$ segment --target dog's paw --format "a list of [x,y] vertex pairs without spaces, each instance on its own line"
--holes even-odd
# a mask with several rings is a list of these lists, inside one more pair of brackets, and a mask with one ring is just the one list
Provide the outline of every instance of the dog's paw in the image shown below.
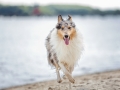
[[63,81],[61,80],[57,80],[58,83],[61,83]]
[[75,81],[73,77],[69,74],[66,74],[67,77],[71,83],[75,83]]
[[75,79],[71,78],[69,78],[69,80],[71,83],[75,83]]

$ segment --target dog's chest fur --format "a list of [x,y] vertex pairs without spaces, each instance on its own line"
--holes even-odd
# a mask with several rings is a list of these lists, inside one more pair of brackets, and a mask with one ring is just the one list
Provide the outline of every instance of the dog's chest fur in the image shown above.
[[54,31],[51,33],[50,42],[51,47],[52,45],[51,49],[56,55],[59,62],[61,62],[65,63],[69,66],[73,65],[71,66],[75,65],[75,64],[80,57],[83,49],[82,38],[80,33],[77,33],[77,35],[74,39],[70,40],[70,41],[69,45],[65,45],[65,44],[64,40],[60,39],[57,34],[57,31],[56,30],[52,30]]

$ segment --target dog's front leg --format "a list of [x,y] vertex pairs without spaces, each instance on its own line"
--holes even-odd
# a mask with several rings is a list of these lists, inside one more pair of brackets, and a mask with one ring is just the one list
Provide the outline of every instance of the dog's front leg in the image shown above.
[[65,63],[59,62],[59,64],[61,68],[64,73],[68,78],[71,83],[74,83],[75,81],[70,73],[66,68],[64,64]]

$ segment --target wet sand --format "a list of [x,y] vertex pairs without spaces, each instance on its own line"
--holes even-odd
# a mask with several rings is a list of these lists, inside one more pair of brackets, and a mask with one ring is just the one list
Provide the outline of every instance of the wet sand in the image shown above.
[[71,90],[69,89],[74,90],[120,90],[120,70],[116,70],[118,71],[103,72],[103,73],[92,74],[80,76],[75,77],[76,82],[73,84],[71,84],[71,88],[69,83],[68,80],[63,80],[63,82],[59,84],[56,80],[47,81],[43,82],[36,83],[27,85],[14,87],[5,89],[2,90]]

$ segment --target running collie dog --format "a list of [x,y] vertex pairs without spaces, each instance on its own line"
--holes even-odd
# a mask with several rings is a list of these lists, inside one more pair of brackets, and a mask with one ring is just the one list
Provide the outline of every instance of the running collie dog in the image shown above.
[[60,14],[58,17],[58,22],[55,28],[51,31],[50,32],[48,36],[47,37],[46,41],[45,45],[46,43],[47,55],[48,61],[50,65],[55,67],[56,69],[57,76],[57,80],[60,84],[61,80],[62,82],[59,71],[61,69],[65,75],[69,80],[72,83],[76,82],[75,81],[72,76],[72,73],[74,69],[75,64],[76,64],[80,57],[82,53],[83,49],[82,36],[80,32],[76,29],[76,25],[75,24],[72,20],[72,17],[68,15],[68,19],[67,20],[63,20],[62,16]]

